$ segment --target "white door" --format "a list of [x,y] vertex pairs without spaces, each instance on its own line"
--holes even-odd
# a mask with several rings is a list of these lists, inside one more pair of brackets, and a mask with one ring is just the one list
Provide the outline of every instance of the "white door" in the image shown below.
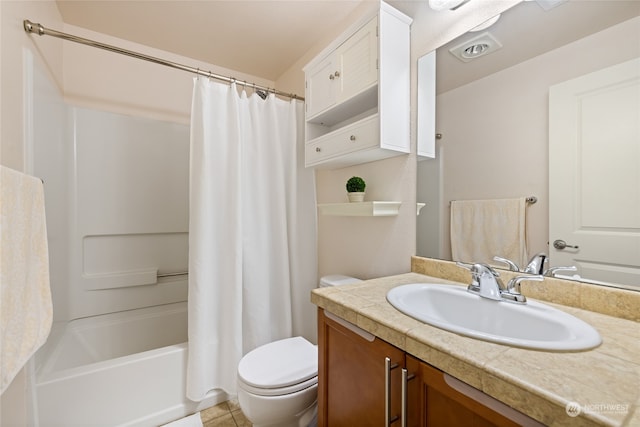
[[[628,285],[640,286],[640,58],[552,86],[549,96],[549,191],[550,201],[549,230],[550,258],[552,266],[576,266],[582,278]],[[563,240],[568,246],[561,250],[562,243],[554,245],[557,240]]]

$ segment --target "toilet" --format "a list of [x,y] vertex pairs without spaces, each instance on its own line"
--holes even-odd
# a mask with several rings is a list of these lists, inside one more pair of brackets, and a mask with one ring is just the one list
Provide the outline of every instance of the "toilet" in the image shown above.
[[[241,360],[238,366],[238,402],[245,416],[256,427],[307,427],[316,425],[317,407],[317,374],[318,368],[317,355],[317,347],[302,337],[293,337],[269,343],[259,347],[246,354]],[[320,278],[320,287],[339,286],[359,282],[360,280],[352,277],[340,275],[331,275]]]

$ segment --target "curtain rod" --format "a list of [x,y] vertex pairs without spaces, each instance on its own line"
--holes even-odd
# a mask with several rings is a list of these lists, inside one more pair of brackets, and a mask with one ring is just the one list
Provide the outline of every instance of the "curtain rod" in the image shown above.
[[206,77],[211,78],[229,83],[235,82],[244,86],[248,86],[254,89],[290,98],[304,101],[304,98],[293,94],[287,93],[271,88],[241,81],[235,78],[220,75],[207,71],[154,57],[110,45],[88,39],[49,29],[38,23],[34,23],[28,20],[24,20],[23,25],[26,32],[41,35],[47,35],[82,44],[102,49],[158,64],[185,71]]

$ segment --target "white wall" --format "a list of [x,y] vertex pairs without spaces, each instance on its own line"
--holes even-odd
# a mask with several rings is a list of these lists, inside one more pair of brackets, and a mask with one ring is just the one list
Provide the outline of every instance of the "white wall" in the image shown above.
[[448,202],[452,200],[514,197],[536,195],[539,202],[528,207],[530,254],[548,252],[548,88],[552,85],[640,56],[640,40],[638,36],[640,18],[635,18],[467,85],[437,96],[437,130],[444,135],[441,142],[442,158],[442,184],[441,229],[444,233],[441,255],[450,259],[449,220]]

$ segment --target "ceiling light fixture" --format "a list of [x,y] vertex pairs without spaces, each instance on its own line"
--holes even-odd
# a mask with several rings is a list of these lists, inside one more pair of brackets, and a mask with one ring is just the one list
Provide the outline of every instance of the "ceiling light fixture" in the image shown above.
[[454,10],[471,0],[429,0],[429,7],[436,11],[450,10]]
[[484,32],[448,50],[462,62],[468,62],[481,56],[486,55],[502,47],[502,44],[492,35],[488,32]]
[[489,49],[489,45],[485,43],[480,43],[478,44],[474,44],[468,47],[463,50],[461,55],[466,58],[471,59],[480,56]]

